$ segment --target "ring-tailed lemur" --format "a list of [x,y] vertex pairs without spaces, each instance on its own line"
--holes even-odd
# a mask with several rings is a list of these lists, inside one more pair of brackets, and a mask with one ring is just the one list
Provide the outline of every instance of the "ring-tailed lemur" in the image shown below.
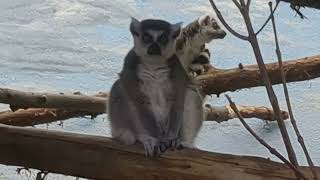
[[160,154],[160,151],[164,151],[168,148],[174,148],[181,143],[179,138],[183,115],[185,95],[189,77],[184,69],[175,53],[176,38],[180,35],[181,29],[181,23],[175,24],[171,24],[162,20],[147,19],[140,22],[132,17],[130,28],[134,41],[134,47],[127,55],[119,79],[112,85],[109,101],[108,112],[111,123],[112,136],[117,139],[126,144],[132,144],[137,141],[143,144],[146,156],[156,156]]
[[[223,38],[225,34],[211,17],[205,15],[205,18],[201,18],[184,29],[181,37],[175,42],[178,34],[179,24],[171,25],[165,21],[157,20],[145,20],[141,22],[133,19],[130,26],[130,30],[133,36],[135,45],[126,57],[123,69],[120,75],[120,79],[115,82],[112,88],[109,103],[108,110],[111,122],[112,132],[112,136],[127,144],[131,144],[138,140],[145,146],[145,151],[147,156],[160,154],[160,150],[179,145],[186,147],[193,148],[194,140],[202,124],[203,118],[203,97],[198,86],[191,82],[187,73],[194,72],[198,74],[201,67],[209,62],[210,53],[204,48],[204,44],[209,42],[213,39],[219,38]],[[179,64],[177,60],[181,61],[183,68]],[[173,51],[175,44],[177,48]]]

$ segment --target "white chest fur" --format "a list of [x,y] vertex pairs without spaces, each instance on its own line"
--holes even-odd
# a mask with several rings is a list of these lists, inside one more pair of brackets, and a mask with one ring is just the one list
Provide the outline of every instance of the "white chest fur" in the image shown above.
[[140,85],[141,91],[147,95],[150,100],[151,105],[151,109],[154,114],[157,121],[161,124],[165,123],[168,117],[169,113],[170,110],[173,103],[168,97],[173,93],[173,90],[172,85],[169,78],[170,70],[167,66],[153,67],[147,67],[144,65],[139,65],[138,70],[138,76],[141,81],[142,81]]

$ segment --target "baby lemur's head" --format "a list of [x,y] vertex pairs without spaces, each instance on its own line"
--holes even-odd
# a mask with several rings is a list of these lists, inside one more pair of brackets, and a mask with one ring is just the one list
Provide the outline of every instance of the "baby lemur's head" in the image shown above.
[[136,19],[132,18],[130,26],[130,30],[133,36],[134,42],[134,50],[137,55],[143,59],[148,59],[148,61],[155,61],[164,60],[170,57],[175,53],[175,49],[176,39],[180,34],[181,28],[182,23],[172,24],[168,22],[163,20],[153,19],[147,19],[140,22]]

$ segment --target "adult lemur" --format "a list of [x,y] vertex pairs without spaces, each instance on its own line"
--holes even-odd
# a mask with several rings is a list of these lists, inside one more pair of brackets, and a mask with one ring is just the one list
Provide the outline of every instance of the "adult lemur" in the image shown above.
[[[212,27],[212,19],[200,19],[197,23],[202,26],[198,30],[203,32],[195,32],[193,28],[184,28],[183,34],[188,33],[189,39],[182,38],[180,37],[178,45],[188,46],[189,50],[185,53],[179,51],[180,46],[176,48],[176,41],[180,33],[180,24],[171,24],[165,21],[159,20],[145,20],[140,22],[136,19],[132,19],[130,30],[133,36],[134,42],[134,47],[128,54],[125,59],[124,65],[119,78],[114,84],[111,89],[111,94],[109,100],[108,111],[111,123],[112,136],[126,144],[132,144],[139,140],[144,146],[146,156],[158,155],[162,151],[168,148],[183,147],[187,147],[192,148],[194,140],[202,124],[203,116],[203,109],[202,107],[203,99],[199,92],[199,87],[191,82],[189,74],[190,71],[195,71],[193,67],[198,67],[205,63],[208,63],[208,58],[201,57],[205,54],[209,55],[209,52],[204,49],[204,44],[217,37],[212,36],[212,29],[219,30]],[[190,38],[198,42],[191,46],[188,42]],[[196,57],[190,56],[190,52],[195,54],[199,55]],[[216,36],[222,33],[220,31],[215,31]]]
[[184,105],[185,93],[188,82],[188,76],[175,53],[176,38],[180,35],[181,27],[181,23],[173,25],[165,21],[149,19],[140,22],[132,17],[130,28],[134,41],[134,46],[127,55],[119,79],[112,85],[109,101],[109,107],[108,111],[111,123],[112,136],[117,139],[126,144],[132,144],[137,141],[141,142],[144,146],[146,156],[154,156],[158,155],[167,148],[174,148],[180,144],[180,130],[182,122]]

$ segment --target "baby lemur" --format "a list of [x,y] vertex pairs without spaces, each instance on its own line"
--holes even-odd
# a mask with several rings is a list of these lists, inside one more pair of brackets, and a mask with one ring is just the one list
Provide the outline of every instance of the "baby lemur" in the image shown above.
[[119,79],[112,85],[109,101],[108,111],[111,123],[112,136],[117,139],[126,144],[132,144],[137,141],[143,144],[146,156],[156,156],[168,148],[175,148],[181,144],[180,134],[180,130],[183,118],[185,93],[188,82],[188,76],[175,54],[175,50],[176,38],[180,35],[181,27],[181,23],[175,24],[171,24],[162,20],[147,19],[140,22],[133,17],[130,26],[130,31],[134,40],[134,46],[127,55]]

